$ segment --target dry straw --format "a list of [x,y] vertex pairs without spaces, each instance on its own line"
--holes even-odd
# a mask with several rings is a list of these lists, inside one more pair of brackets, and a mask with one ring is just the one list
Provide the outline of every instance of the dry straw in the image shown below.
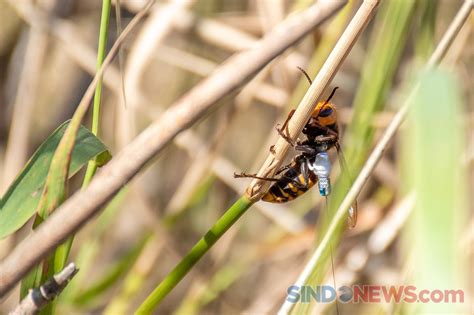
[[[80,32],[74,24],[66,20],[61,20],[49,17],[54,28],[49,27],[48,32],[62,42],[66,53],[78,63],[82,68],[93,76],[96,71],[95,51],[87,43],[81,40]],[[205,59],[180,50],[162,45],[152,49],[158,58],[172,65],[195,73],[201,76],[209,76],[219,65]],[[301,220],[282,205],[259,203],[255,206],[266,216],[281,227],[293,233],[300,231],[303,227]],[[232,174],[238,167],[234,166],[229,160],[219,156],[213,164],[212,171],[230,187],[240,194],[245,190],[246,186],[242,182],[234,180]],[[39,14],[32,3],[22,3],[11,1],[10,3],[19,15],[34,29],[42,29],[47,25],[46,16]],[[279,107],[283,106],[282,100],[287,98],[283,90],[262,81],[255,92],[255,97],[273,106]],[[175,138],[174,143],[194,156],[196,151],[205,144],[193,131],[188,129]],[[110,65],[104,74],[103,83],[119,97],[122,97],[120,72],[116,66]],[[137,105],[144,106],[150,104],[143,92],[134,94],[138,99]],[[155,119],[156,113],[148,111],[150,118]],[[119,104],[118,111],[122,110],[124,106]],[[133,46],[139,45],[135,39]],[[116,122],[120,125],[123,123]]]
[[84,190],[76,193],[54,212],[48,220],[21,242],[7,258],[1,262],[2,278],[0,285],[0,295],[4,295],[9,290],[37,263],[70,235],[76,232],[88,221],[127,183],[158,153],[179,133],[188,128],[206,114],[220,99],[241,86],[274,58],[298,41],[342,7],[347,1],[324,0],[320,1],[308,9],[294,15],[280,24],[270,33],[251,49],[235,55],[217,69],[213,74],[195,87],[181,98],[110,161],[94,178],[90,185]]
[[[298,286],[305,285],[323,256],[323,252],[327,250],[337,230],[337,226],[347,217],[347,210],[352,204],[382,157],[385,150],[406,116],[414,91],[412,92],[395,116],[379,141],[360,172],[351,188],[342,201],[330,224],[326,233],[295,283]],[[433,53],[428,62],[427,67],[432,67],[438,64],[445,54],[471,12],[473,5],[473,0],[466,0]],[[288,314],[293,308],[295,304],[285,301],[280,309],[279,314]]]
[[[308,120],[317,102],[321,97],[324,91],[330,83],[341,65],[374,13],[379,1],[377,0],[365,0],[344,32],[324,64],[300,103],[295,112],[288,125],[288,130],[290,138],[295,140]],[[289,144],[284,138],[280,137],[274,147],[274,153],[270,153],[257,175],[260,177],[271,177],[276,171],[282,163],[289,148]],[[250,200],[255,201],[260,199],[266,191],[269,182],[258,179],[254,179],[247,190],[248,196]]]

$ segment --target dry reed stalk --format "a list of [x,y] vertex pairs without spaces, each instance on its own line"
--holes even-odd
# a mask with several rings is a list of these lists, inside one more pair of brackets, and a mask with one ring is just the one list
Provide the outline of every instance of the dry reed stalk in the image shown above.
[[[81,39],[81,35],[74,23],[55,17],[49,17],[53,20],[54,28],[49,27],[47,31],[61,42],[61,46],[85,71],[94,76],[96,69],[96,52]],[[159,45],[159,47],[152,50],[154,56],[150,56],[151,59],[157,58],[170,64],[202,76],[206,76],[213,72],[218,66],[218,64],[201,57],[192,54],[178,49],[163,45]],[[34,29],[42,29],[48,24],[43,15],[30,3],[10,2],[17,14]],[[256,98],[265,103],[277,107],[283,106],[288,96],[284,90],[268,83],[262,82],[256,90]],[[117,67],[113,65],[109,67],[104,75],[103,82],[106,86],[118,95],[120,95],[120,73]],[[137,101],[133,102],[142,107],[146,104],[150,103],[144,94],[137,90],[130,89]],[[252,43],[256,43],[255,39]],[[134,46],[138,43],[134,42]]]
[[[166,63],[198,75],[204,77],[210,75],[219,65],[207,59],[173,47],[162,45],[160,45],[156,50],[154,58],[158,59]],[[269,83],[263,82],[259,82],[259,84],[254,86],[255,98],[269,105],[276,107],[282,107],[287,103],[288,97],[288,93],[283,89]],[[247,89],[248,83],[244,89]],[[144,106],[141,103],[140,106]]]
[[[63,43],[63,49],[85,70],[93,76],[96,70],[95,51],[81,40],[79,32],[74,24],[54,17],[56,28],[47,31]],[[204,76],[209,75],[218,65],[205,59],[177,49],[161,45],[157,52],[158,57],[171,64],[190,71],[200,70],[197,74]],[[269,219],[291,233],[296,233],[303,228],[302,222],[284,206],[276,205],[257,204],[256,207]],[[223,157],[219,157],[212,169],[219,179],[240,194],[246,189],[233,180],[233,172],[227,171],[238,169],[232,163]],[[11,2],[15,10],[32,28],[42,28],[48,24],[34,6],[28,3]],[[285,91],[267,83],[261,83],[256,92],[256,98],[278,108],[283,105],[276,99],[286,99]],[[120,86],[120,73],[116,66],[110,65],[104,76],[104,84],[120,97],[121,93]],[[189,151],[189,145],[195,143],[197,136],[191,131],[186,131],[187,137],[195,140],[186,142],[180,141],[179,137],[175,140],[176,144]],[[148,104],[146,96],[141,93],[133,94],[142,102],[138,105],[141,110]],[[146,111],[147,115],[157,115]],[[197,68],[190,65],[202,65]],[[198,143],[205,143],[199,139]],[[123,123],[117,125],[123,127]],[[179,62],[176,57],[180,57]]]
[[[407,98],[403,105],[397,113],[370,155],[354,182],[352,186],[342,201],[317,249],[314,252],[302,271],[295,284],[299,286],[304,285],[310,277],[316,265],[320,260],[325,249],[330,243],[333,236],[337,230],[337,226],[347,217],[347,211],[357,197],[365,183],[371,175],[396,132],[406,117],[410,103],[417,88],[415,87],[411,94]],[[465,0],[463,5],[459,10],[456,16],[448,28],[440,42],[431,56],[427,64],[428,68],[435,66],[440,63],[460,29],[469,16],[474,5],[474,1],[470,0]],[[286,301],[280,309],[279,314],[288,314],[295,305]]]
[[[131,108],[126,110],[122,107],[118,109],[121,116],[122,123],[116,124],[122,132],[127,129],[131,132],[130,128],[124,128],[124,125],[130,123],[130,111],[134,111],[137,106],[143,107],[150,102],[141,103],[132,100],[135,99],[147,99],[141,93],[139,83],[152,57],[156,52],[163,53],[162,41],[173,26],[173,20],[169,17],[181,15],[191,3],[191,1],[180,2],[178,1],[155,10],[150,17],[141,30],[131,50],[127,64],[126,81],[127,98],[130,100]],[[186,69],[194,73],[196,64],[203,65],[199,69],[207,71],[202,75],[208,75],[219,66],[207,60],[179,50],[169,48],[163,52],[171,63],[182,67],[187,65]],[[298,218],[282,207],[279,212],[265,211],[265,207],[258,207],[263,209],[264,214],[287,230],[294,233],[301,229],[303,225]],[[190,144],[203,143],[203,141],[196,142],[196,138],[188,143],[174,140],[185,149],[189,149]],[[195,156],[204,145],[198,146],[194,145],[191,155]],[[254,90],[266,92],[270,89],[264,89],[267,84],[263,83],[262,89],[258,88]],[[193,182],[192,178],[196,181],[196,176],[185,176],[184,178]],[[192,166],[190,169],[197,172],[196,175],[203,172],[197,171],[200,168]],[[277,213],[285,213],[281,218],[277,218]],[[208,21],[199,25],[206,25],[212,23]],[[256,40],[252,39],[252,44],[255,44]],[[198,161],[204,161],[200,157]],[[229,178],[233,178],[231,172]],[[276,97],[274,93],[272,100]],[[244,91],[249,85],[248,83]]]
[[[341,203],[328,230],[327,235],[336,229],[337,221],[344,216],[347,210],[352,204],[366,182],[373,172],[376,166],[381,159],[391,140],[404,120],[408,111],[408,108],[414,93],[410,93],[403,105],[396,114],[364,165],[349,191]],[[474,4],[473,0],[466,0],[454,19],[430,58],[427,64],[427,68],[435,66],[440,63],[459,31],[469,16]]]
[[[196,34],[202,41],[228,51],[235,52],[239,52],[248,49],[252,49],[258,41],[257,37],[242,30],[221,22],[215,19],[201,19],[192,24],[193,18],[188,12],[189,17],[183,14],[182,21],[189,21],[188,23],[184,22],[183,25],[183,30],[188,29],[192,26]],[[301,64],[301,60],[307,60],[301,53],[294,51],[283,59],[284,67],[287,69],[293,70],[296,66]]]
[[[76,232],[97,213],[101,210],[103,206],[179,133],[188,128],[206,114],[217,101],[239,87],[266,65],[270,61],[299,40],[343,6],[345,1],[326,0],[317,2],[314,6],[291,17],[282,23],[250,50],[238,54],[232,57],[210,76],[187,93],[113,158],[94,178],[90,185],[84,190],[77,192],[62,204],[38,229],[33,232],[16,247],[11,254],[0,263],[3,278],[0,284],[0,295],[3,295],[15,285],[30,269],[70,235]],[[97,73],[95,83],[103,70]]]
[[[288,134],[291,139],[295,140],[308,120],[318,100],[335,75],[345,58],[371,18],[378,4],[379,0],[365,0],[339,40],[305,95],[288,124]],[[290,144],[280,136],[274,147],[274,153],[270,153],[257,175],[260,177],[272,177],[284,160]],[[264,195],[270,183],[259,179],[254,179],[247,190],[247,194],[250,200],[257,201]]]

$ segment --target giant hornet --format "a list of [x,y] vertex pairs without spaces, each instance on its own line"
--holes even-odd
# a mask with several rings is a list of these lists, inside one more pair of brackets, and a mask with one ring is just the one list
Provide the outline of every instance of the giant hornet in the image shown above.
[[[335,105],[329,102],[339,87],[335,87],[326,101],[318,103],[312,113],[302,132],[306,136],[306,140],[294,142],[283,130],[287,130],[287,125],[295,110],[291,111],[281,128],[276,128],[279,134],[297,151],[301,152],[287,165],[280,168],[275,174],[276,177],[260,177],[255,174],[242,173],[238,174],[234,173],[234,177],[239,178],[255,178],[274,182],[270,187],[268,191],[262,198],[263,201],[278,203],[284,203],[295,199],[303,194],[317,183],[322,196],[328,196],[330,192],[329,174],[331,165],[327,151],[332,148],[336,148],[341,170],[349,176],[347,164],[339,143],[339,131],[337,123],[337,114]],[[357,202],[354,203],[349,211],[349,223],[351,227],[354,227],[357,221]],[[304,70],[298,67],[306,77],[311,85],[312,81]]]

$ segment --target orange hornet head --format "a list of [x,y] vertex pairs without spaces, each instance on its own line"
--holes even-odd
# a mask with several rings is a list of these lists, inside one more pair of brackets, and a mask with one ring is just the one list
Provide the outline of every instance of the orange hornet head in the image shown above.
[[320,125],[326,127],[333,129],[333,127],[337,122],[337,114],[335,105],[326,101],[322,102],[319,102],[311,115],[311,119],[313,123],[316,122]]
[[330,95],[326,101],[320,102],[318,103],[313,111],[310,119],[302,132],[308,135],[308,137],[314,137],[325,133],[324,128],[328,128],[337,133],[338,133],[337,120],[337,113],[335,105],[329,102],[335,93],[338,87],[335,87]]

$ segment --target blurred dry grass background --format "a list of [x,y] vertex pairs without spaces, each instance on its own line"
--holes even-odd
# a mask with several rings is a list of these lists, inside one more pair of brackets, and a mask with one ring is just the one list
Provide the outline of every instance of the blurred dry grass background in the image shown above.
[[[277,135],[274,128],[299,101],[307,85],[296,66],[304,67],[313,77],[360,3],[356,1],[349,4],[331,20],[274,61],[239,91],[221,101],[222,105],[195,126],[179,135],[154,163],[124,190],[98,219],[80,232],[74,244],[72,258],[80,268],[79,274],[60,298],[59,312],[106,312],[113,314],[130,312],[221,214],[242,192],[248,182],[232,178],[233,171],[257,171]],[[308,1],[262,0],[221,0],[187,1],[158,1],[141,26],[123,48],[123,69],[117,61],[105,74],[100,137],[115,154],[174,101],[235,52],[247,48],[293,11],[308,5]],[[30,14],[22,13],[19,2],[0,0],[0,190],[2,194],[37,147],[57,126],[70,117],[95,71],[95,57],[101,3],[95,0],[73,1],[37,0]],[[317,224],[322,202],[316,189],[295,201],[281,205],[259,203],[222,239],[160,306],[160,313],[274,313],[284,300],[287,288],[298,275],[318,233]],[[397,140],[385,155],[359,198],[359,221],[356,228],[347,232],[335,256],[337,285],[402,282],[406,265],[400,255],[398,236],[413,205],[413,199],[402,195],[404,190],[399,168],[399,146]],[[421,66],[463,2],[456,0],[418,0],[408,11],[406,29],[397,45],[400,56],[393,61],[393,82],[374,86],[377,113],[369,122],[375,129],[370,145],[387,125],[403,97],[404,86],[413,68]],[[338,107],[342,134],[352,119],[354,98],[358,91],[367,56],[382,59],[388,57],[370,55],[379,36],[390,38],[390,34],[381,34],[375,20],[358,41],[331,85],[340,87],[333,100]],[[472,184],[473,139],[473,55],[472,15],[447,55],[445,64],[460,80],[467,104],[464,117],[468,132],[466,158]],[[0,242],[0,257],[4,257],[31,229],[28,225],[14,235]],[[140,0],[122,0],[122,22],[126,23],[145,3]],[[49,32],[33,27],[35,18],[44,18],[39,9],[58,22]],[[352,314],[381,311],[366,305],[345,305],[342,309]],[[474,223],[471,212],[465,235],[471,261]],[[7,312],[18,302],[16,291],[0,306],[0,312]],[[113,43],[118,33],[111,17],[109,42]],[[75,177],[75,188],[79,187],[83,174]],[[397,1],[384,1],[379,11]],[[125,103],[120,89],[122,77],[124,81]],[[387,305],[384,311],[391,314],[393,306]],[[364,84],[370,84],[370,74]]]

